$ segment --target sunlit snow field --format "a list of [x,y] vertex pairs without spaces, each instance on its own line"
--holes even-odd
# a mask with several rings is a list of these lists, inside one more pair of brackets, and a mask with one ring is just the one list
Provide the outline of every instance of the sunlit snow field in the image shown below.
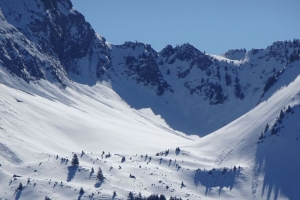
[[[299,77],[289,85],[278,90],[272,97],[238,119],[217,131],[204,137],[190,136],[172,129],[160,116],[154,115],[150,108],[135,110],[128,105],[110,88],[109,83],[98,84],[92,87],[73,83],[71,87],[64,89],[44,81],[28,84],[19,80],[8,85],[9,75],[1,74],[6,83],[0,85],[1,94],[0,99],[0,164],[1,198],[12,199],[38,199],[47,196],[53,199],[75,199],[79,197],[85,199],[92,195],[94,199],[111,199],[115,190],[115,199],[125,199],[130,191],[137,195],[140,191],[144,197],[154,193],[163,194],[167,197],[176,196],[185,199],[278,199],[295,199],[299,194],[297,183],[299,162],[299,107]],[[282,121],[280,133],[273,135],[268,130],[263,141],[257,139],[268,123],[272,127],[281,110],[285,111],[289,104],[292,108],[294,113],[287,113]],[[100,183],[96,180],[95,173],[91,173],[92,166],[96,172],[100,165],[105,177],[104,182]],[[78,154],[80,165],[72,169],[70,161],[74,153]],[[20,191],[15,191],[20,182],[26,187]],[[82,196],[78,194],[81,187],[86,191]],[[61,158],[68,158],[69,162],[62,162]],[[121,162],[122,155],[126,158],[126,162]],[[180,147],[180,152],[175,152],[176,147]],[[104,158],[109,152],[112,157]],[[130,174],[136,177],[130,179]]]

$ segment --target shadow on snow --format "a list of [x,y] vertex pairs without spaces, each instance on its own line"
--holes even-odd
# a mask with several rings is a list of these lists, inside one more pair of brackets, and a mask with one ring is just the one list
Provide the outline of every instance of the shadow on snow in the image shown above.
[[[290,126],[286,128],[281,125],[279,125],[283,127],[279,133],[270,136],[266,135],[267,136],[262,143],[258,144],[257,148],[256,155],[255,165],[253,170],[254,178],[253,180],[256,181],[251,185],[255,185],[252,192],[255,195],[259,197],[259,195],[267,197],[266,199],[272,199],[276,200],[284,197],[288,199],[300,199],[300,191],[299,187],[300,173],[300,140],[298,139],[300,135],[298,130],[294,131],[292,127]],[[257,194],[258,181],[261,176],[263,177],[262,191],[261,194]],[[299,123],[299,120],[296,115],[290,115],[290,118],[294,118],[295,122]]]
[[68,169],[67,182],[69,182],[74,178],[78,168],[78,166],[68,166]]
[[212,189],[212,188],[219,187],[219,195],[221,195],[221,192],[224,187],[229,188],[231,191],[233,187],[235,182],[235,179],[239,176],[240,170],[238,169],[232,170],[234,169],[223,168],[225,169],[213,169],[209,171],[197,169],[195,175],[194,179],[194,183],[198,188],[199,183],[205,187],[206,187],[205,195],[209,195],[209,194]]

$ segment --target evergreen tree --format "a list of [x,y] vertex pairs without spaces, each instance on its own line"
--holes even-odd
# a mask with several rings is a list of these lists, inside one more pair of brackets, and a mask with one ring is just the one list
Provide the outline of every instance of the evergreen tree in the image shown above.
[[271,133],[272,135],[277,133],[277,129],[273,126],[272,130],[271,128]]
[[266,84],[263,90],[265,92],[267,92],[272,85],[274,85],[277,80],[277,78],[273,75],[274,76],[269,77],[266,82]]
[[268,131],[267,130],[269,129],[269,126],[267,122],[264,132],[264,133]]
[[18,190],[23,190],[23,186],[22,183],[20,183],[17,189]]
[[152,194],[145,199],[149,200],[159,200],[159,198],[157,194]]
[[83,188],[81,187],[80,191],[78,192],[81,194],[85,193],[84,192]]
[[283,119],[284,115],[283,111],[281,109],[279,117],[280,120]]
[[45,196],[45,200],[52,200],[47,196]]
[[79,165],[79,161],[77,156],[78,155],[74,154],[72,159],[71,164],[75,166],[75,165]]
[[144,199],[141,194],[140,192],[139,194],[136,198],[135,196],[135,200],[143,200]]
[[173,197],[171,195],[170,200],[183,200],[181,198]]
[[159,200],[166,200],[166,197],[162,194],[161,193]]
[[244,95],[242,91],[241,86],[239,82],[240,81],[236,75],[235,82],[235,91],[234,92],[236,97],[242,100],[244,99]]
[[130,191],[128,195],[128,199],[126,200],[134,200],[134,196],[132,192]]
[[217,74],[216,75],[219,80],[221,79],[220,72],[219,73],[219,68],[217,68]]
[[184,183],[183,182],[182,180],[181,187],[185,187]]
[[230,84],[232,83],[231,76],[227,74],[227,71],[225,75],[226,86],[232,85]]
[[98,179],[96,180],[103,181],[104,179],[104,178],[101,168],[99,167],[96,178]]
[[282,118],[283,120],[284,114],[282,110],[281,110],[278,118],[278,122],[281,123],[282,123]]
[[123,156],[121,161],[122,163],[125,162],[125,157]]

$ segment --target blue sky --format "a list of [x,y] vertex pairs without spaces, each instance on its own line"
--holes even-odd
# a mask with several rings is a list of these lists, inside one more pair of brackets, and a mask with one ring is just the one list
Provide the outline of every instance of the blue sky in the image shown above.
[[120,0],[71,0],[75,9],[82,13],[95,30],[113,44],[122,44],[126,41],[137,41],[149,44],[157,51],[163,49],[167,44],[178,45],[188,42],[200,50],[205,51],[210,54],[220,54],[225,52],[230,49],[241,48],[245,48],[249,50],[252,48],[264,48],[276,41],[281,40],[291,40],[294,38],[300,38],[300,0],[265,0],[261,1],[231,0],[210,0],[212,1],[192,0],[187,1],[181,0],[165,0],[161,1],[157,0],[130,0],[126,1]]

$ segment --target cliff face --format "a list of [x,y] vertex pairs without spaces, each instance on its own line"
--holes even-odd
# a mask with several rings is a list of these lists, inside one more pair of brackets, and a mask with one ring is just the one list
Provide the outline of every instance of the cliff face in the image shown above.
[[[64,82],[65,78],[77,79],[79,81],[92,83],[90,79],[97,80],[103,72],[102,67],[109,67],[108,49],[105,43],[105,39],[95,33],[89,23],[85,21],[84,16],[72,8],[72,3],[68,1],[53,0],[49,1],[44,0],[26,1],[12,0],[14,1],[4,1],[0,2],[1,12],[1,59],[3,63],[3,67],[5,67],[18,76],[23,78],[27,81],[41,79],[46,79],[52,81]],[[87,72],[86,65],[89,67]]]

